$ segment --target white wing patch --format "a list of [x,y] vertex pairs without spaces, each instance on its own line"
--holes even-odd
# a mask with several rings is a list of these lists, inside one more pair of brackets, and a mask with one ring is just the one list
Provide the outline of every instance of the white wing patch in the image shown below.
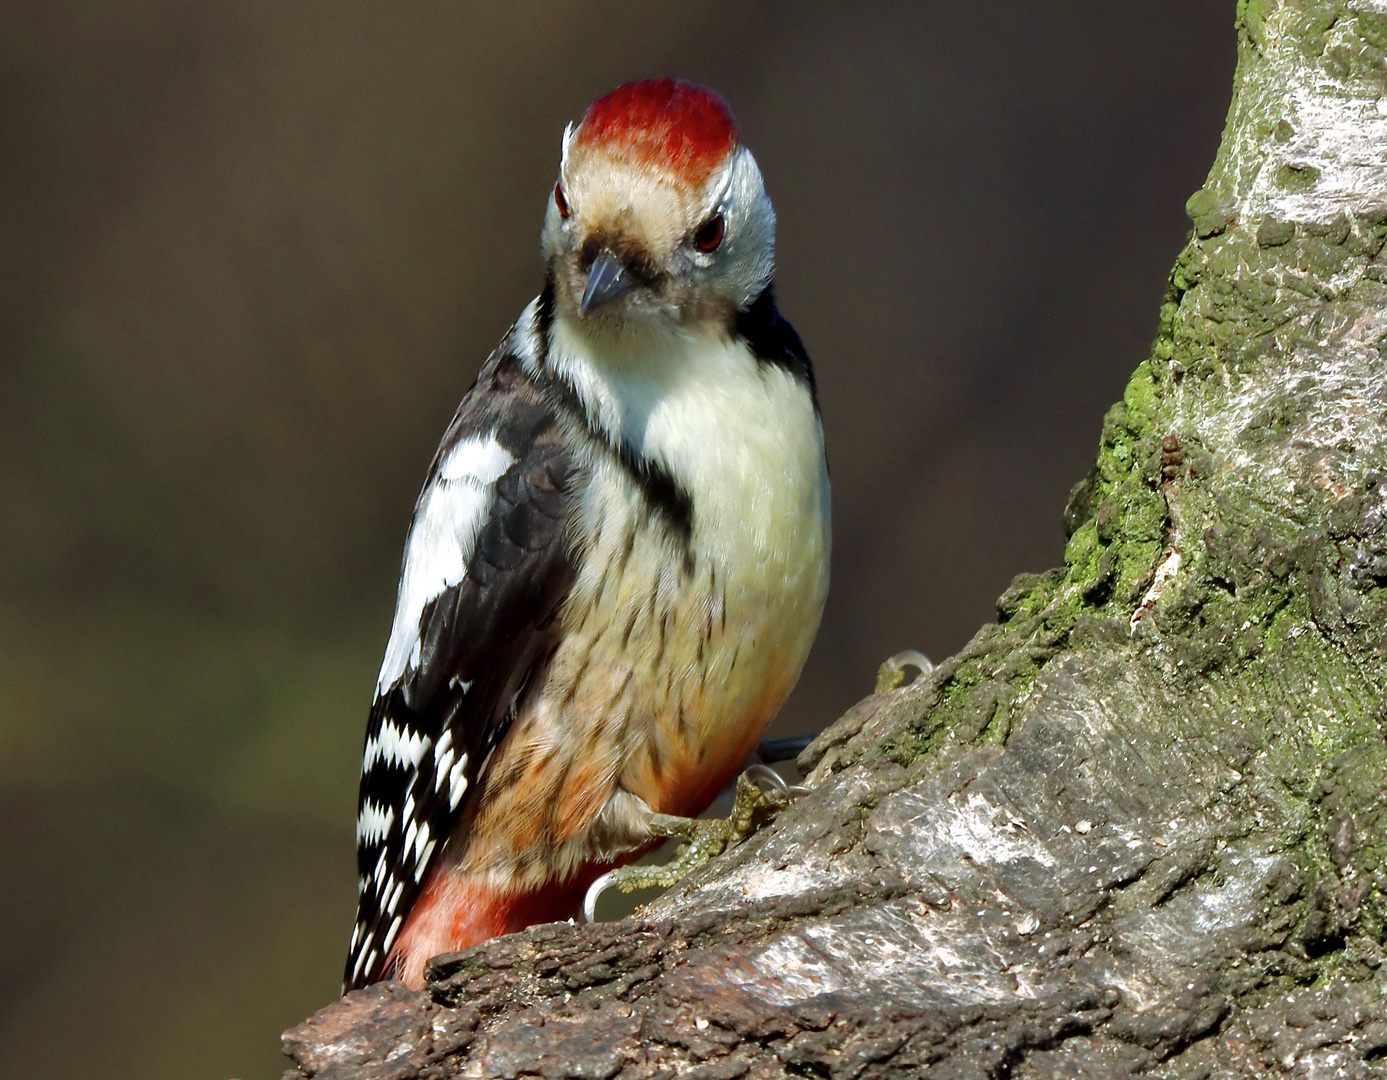
[[387,834],[394,821],[394,809],[380,806],[368,799],[362,805],[357,822],[356,839],[358,844],[366,843],[373,844],[380,842]]
[[396,614],[377,683],[378,695],[393,686],[420,657],[419,621],[427,604],[447,589],[460,583],[466,575],[466,565],[492,500],[495,483],[516,460],[493,436],[469,438],[458,443],[442,461],[436,478],[431,481],[421,497],[407,543],[405,563],[397,597]]
[[451,767],[453,759],[453,751],[450,746],[442,755],[435,754],[436,773],[434,782],[435,792],[439,791],[447,776],[448,769]]
[[363,773],[369,770],[378,759],[404,767],[416,767],[431,740],[425,735],[407,730],[386,719],[376,735],[368,738],[363,759]]
[[416,883],[420,883],[436,844],[436,840],[430,839],[420,854],[415,867],[413,876]]
[[468,756],[465,752],[452,767],[449,773],[449,804],[450,810],[455,810],[467,788],[468,782],[465,772],[468,762]]
[[402,916],[397,915],[392,922],[384,940],[383,945],[384,950],[388,953],[402,922]]

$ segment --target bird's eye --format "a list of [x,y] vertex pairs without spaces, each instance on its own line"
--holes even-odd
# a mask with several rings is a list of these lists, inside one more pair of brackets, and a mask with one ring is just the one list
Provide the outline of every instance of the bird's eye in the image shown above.
[[693,241],[695,246],[699,251],[707,253],[714,251],[719,247],[723,239],[725,230],[724,216],[718,213],[703,223],[693,234]]
[[567,219],[570,215],[570,210],[569,205],[562,189],[561,183],[556,183],[554,190],[554,201],[562,219]]

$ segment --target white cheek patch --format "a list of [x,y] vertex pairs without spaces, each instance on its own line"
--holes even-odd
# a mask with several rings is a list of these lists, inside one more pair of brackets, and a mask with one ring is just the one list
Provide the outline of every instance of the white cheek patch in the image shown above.
[[742,146],[731,156],[726,167],[726,174],[721,180],[720,202],[728,207],[728,239],[722,254],[720,275],[729,294],[739,307],[745,308],[763,291],[771,279],[774,266],[775,216],[758,167],[750,152]]
[[419,622],[426,606],[447,589],[457,585],[466,577],[466,566],[493,499],[495,483],[516,461],[492,436],[479,436],[460,441],[441,462],[439,471],[420,498],[406,548],[405,564],[397,596],[396,614],[377,683],[378,696],[397,683],[420,658]]

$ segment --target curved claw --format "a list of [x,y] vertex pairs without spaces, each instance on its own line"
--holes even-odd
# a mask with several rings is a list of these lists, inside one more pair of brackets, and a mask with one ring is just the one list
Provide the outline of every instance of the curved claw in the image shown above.
[[933,671],[933,665],[927,656],[917,650],[905,650],[889,658],[879,666],[874,692],[879,694],[895,689],[900,686],[904,679],[906,668],[913,667],[917,669],[921,677]]
[[589,887],[585,895],[583,910],[584,920],[588,925],[597,922],[595,912],[598,900],[610,885],[616,871],[609,871],[596,878]]
[[799,785],[790,785],[775,770],[764,764],[756,764],[745,769],[742,775],[750,782],[764,785],[787,799],[793,799],[809,794],[809,789]]
[[788,793],[789,786],[779,774],[768,766],[763,764],[755,764],[746,768],[742,774],[748,780],[753,783],[763,784],[783,795]]

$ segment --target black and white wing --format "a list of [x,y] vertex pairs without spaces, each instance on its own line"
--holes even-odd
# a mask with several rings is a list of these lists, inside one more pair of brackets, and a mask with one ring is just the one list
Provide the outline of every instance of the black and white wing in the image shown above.
[[453,830],[485,760],[510,723],[514,701],[529,674],[551,649],[555,618],[575,573],[564,535],[572,458],[564,443],[555,406],[541,386],[526,376],[514,345],[517,335],[534,333],[523,317],[462,403],[441,444],[416,507],[407,544],[394,621],[369,718],[362,768],[357,825],[359,905],[343,983],[348,990],[384,978],[389,950],[418,895],[432,861]]

